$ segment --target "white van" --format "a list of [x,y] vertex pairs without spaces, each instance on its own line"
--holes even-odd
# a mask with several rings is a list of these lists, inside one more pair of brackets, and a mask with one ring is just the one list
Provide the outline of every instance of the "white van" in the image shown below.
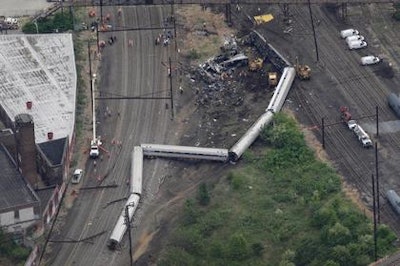
[[361,57],[361,65],[371,65],[379,63],[381,61],[379,57],[371,55],[369,56],[367,56]]
[[363,48],[366,47],[367,47],[367,42],[363,41],[351,41],[353,42],[349,42],[348,45],[348,46],[350,50]]
[[352,41],[363,41],[366,39],[361,35],[353,35],[351,36],[350,36],[346,38],[346,42],[347,44]]
[[353,35],[359,35],[359,31],[354,29],[344,29],[346,30],[342,30],[340,33],[341,38],[345,39],[346,38]]

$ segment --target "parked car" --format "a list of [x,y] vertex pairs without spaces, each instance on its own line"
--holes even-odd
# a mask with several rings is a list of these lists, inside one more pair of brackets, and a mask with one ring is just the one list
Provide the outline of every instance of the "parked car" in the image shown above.
[[379,57],[371,55],[369,56],[367,56],[361,57],[361,65],[371,65],[379,63],[381,61]]
[[359,35],[359,31],[354,29],[344,29],[346,30],[342,30],[340,33],[341,38],[345,39],[346,38],[353,35]]
[[71,182],[73,184],[78,184],[82,178],[83,176],[83,170],[81,169],[76,169],[73,174]]
[[360,49],[366,47],[367,47],[367,42],[363,41],[353,41],[349,43],[348,42],[348,46],[350,50],[356,49]]
[[352,41],[363,41],[365,40],[364,36],[360,35],[354,35],[350,36],[346,38],[346,42],[347,44]]

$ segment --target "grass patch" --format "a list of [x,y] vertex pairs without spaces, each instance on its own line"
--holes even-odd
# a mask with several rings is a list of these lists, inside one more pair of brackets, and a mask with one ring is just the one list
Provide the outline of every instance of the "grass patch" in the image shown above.
[[[210,200],[207,206],[201,205],[194,200],[190,200],[186,203],[181,222],[159,261],[159,265],[317,265],[366,265],[373,261],[372,223],[355,206],[351,201],[346,199],[341,189],[340,179],[330,167],[316,160],[311,150],[307,147],[303,136],[293,119],[280,114],[275,116],[273,125],[264,129],[262,137],[266,144],[266,151],[256,155],[249,150],[242,168],[230,173],[209,191]],[[378,251],[380,258],[394,250],[393,241],[397,238],[384,224],[379,229]]]

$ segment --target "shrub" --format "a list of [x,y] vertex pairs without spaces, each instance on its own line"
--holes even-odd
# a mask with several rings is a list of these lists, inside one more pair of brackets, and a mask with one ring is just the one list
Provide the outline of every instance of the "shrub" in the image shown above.
[[245,259],[249,257],[250,253],[249,251],[249,247],[247,241],[243,235],[239,233],[235,233],[230,239],[228,245],[229,255],[231,259],[240,261]]
[[198,198],[199,204],[204,206],[208,205],[210,201],[210,197],[208,189],[206,184],[204,183],[202,183],[199,187],[198,194]]
[[185,203],[183,214],[183,223],[185,226],[193,224],[195,224],[200,216],[200,214],[199,210],[196,209],[192,200],[187,200]]
[[191,49],[188,55],[189,59],[194,60],[196,60],[200,58],[201,57],[199,52],[195,49]]

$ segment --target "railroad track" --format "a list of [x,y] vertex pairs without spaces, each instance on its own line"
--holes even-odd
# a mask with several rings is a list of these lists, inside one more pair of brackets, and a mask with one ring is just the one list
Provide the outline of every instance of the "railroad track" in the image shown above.
[[[386,119],[393,116],[386,106],[386,98],[387,92],[374,74],[367,68],[346,68],[337,63],[346,61],[346,57],[358,52],[347,51],[344,41],[337,36],[328,36],[323,34],[319,36],[319,43],[330,43],[329,47],[320,47],[320,57],[323,61],[325,69],[333,79],[332,83],[345,100],[342,104],[350,106],[351,110],[355,110],[359,117],[374,115],[375,106],[379,106],[380,118]],[[326,150],[332,160],[336,163],[348,182],[358,189],[368,207],[372,206],[372,196],[371,173],[375,174],[375,164],[372,150],[368,151],[361,148],[357,139],[341,125],[327,126],[325,133]],[[325,117],[326,124],[339,121],[339,111],[334,109],[337,118],[332,119],[332,109],[327,107],[317,95],[306,93],[303,84],[294,87],[291,93],[297,103],[301,105],[304,113],[308,118],[311,124],[321,126],[321,118]],[[382,221],[390,225],[396,234],[400,237],[400,227],[397,222],[398,218],[386,201],[385,193],[388,185],[381,181],[380,186],[380,208]],[[294,31],[301,30],[305,36],[309,32],[310,24],[308,17],[303,15],[308,11],[301,7],[290,9],[296,19]],[[319,18],[321,24],[330,25],[336,25],[327,15],[319,9],[312,12]],[[388,134],[383,137],[396,148],[400,147],[400,140],[395,134]],[[369,152],[367,156],[361,156],[368,159],[360,161],[360,154]],[[360,121],[374,123],[374,119],[367,118]],[[332,26],[330,32],[340,31]],[[351,60],[355,64],[359,64],[356,58]],[[316,135],[321,139],[321,132],[317,131]],[[314,44],[308,39],[311,48]],[[353,53],[348,55],[345,53]]]

